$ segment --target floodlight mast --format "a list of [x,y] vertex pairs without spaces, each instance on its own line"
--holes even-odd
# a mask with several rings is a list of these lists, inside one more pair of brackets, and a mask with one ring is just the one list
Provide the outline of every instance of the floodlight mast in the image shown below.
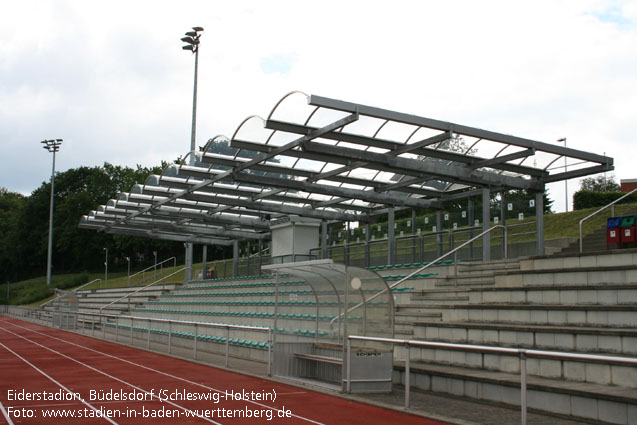
[[[195,58],[194,83],[193,92],[192,125],[191,130],[191,139],[189,161],[190,166],[195,164],[195,156],[196,122],[197,91],[198,69],[198,55],[200,43],[199,39],[204,29],[201,27],[192,27],[192,31],[185,32],[185,36],[180,40],[186,43],[181,49],[193,51]],[[185,262],[187,267],[185,279],[187,281],[192,278],[192,267],[193,247],[193,243],[187,243],[186,246]]]
[[200,32],[204,32],[202,27],[192,27],[193,31],[189,31],[185,33],[185,37],[181,38],[182,42],[187,43],[181,49],[192,51],[195,55],[195,64],[194,79],[193,98],[192,121],[191,134],[190,159],[190,164],[194,164],[194,162],[196,131],[196,117],[197,95],[198,69],[198,53],[200,44],[199,40],[201,36]]
[[59,150],[64,139],[51,139],[42,141],[40,142],[45,145],[42,147],[52,153],[53,153],[52,164],[51,189],[50,202],[49,232],[48,237],[47,267],[47,279],[46,277],[47,286],[50,286],[51,282],[52,256],[52,244],[53,222],[54,198],[54,188],[55,166],[55,155]]

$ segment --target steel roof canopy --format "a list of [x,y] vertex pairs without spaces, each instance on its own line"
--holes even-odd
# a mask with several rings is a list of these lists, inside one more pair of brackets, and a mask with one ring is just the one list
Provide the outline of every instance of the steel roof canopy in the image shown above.
[[[613,158],[561,146],[467,126],[293,91],[277,102],[266,120],[253,116],[241,122],[231,138],[217,136],[192,158],[188,154],[181,164],[170,164],[160,176],[150,176],[144,185],[136,185],[126,194],[82,218],[80,227],[115,233],[131,234],[165,239],[225,245],[236,239],[264,239],[269,233],[266,221],[285,215],[295,215],[330,220],[369,222],[371,215],[384,212],[388,206],[441,209],[444,201],[474,196],[483,189],[544,191],[546,183],[613,170]],[[564,157],[571,161],[568,173],[551,166]],[[215,151],[220,141],[226,143],[225,152]]]

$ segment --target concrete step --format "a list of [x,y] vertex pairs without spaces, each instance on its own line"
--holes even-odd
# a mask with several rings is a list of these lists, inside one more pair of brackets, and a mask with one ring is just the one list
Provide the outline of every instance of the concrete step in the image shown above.
[[[527,380],[527,400],[529,408],[570,416],[621,425],[634,424],[637,417],[637,390],[627,388],[529,376]],[[520,378],[517,374],[473,369],[456,366],[434,365],[412,362],[410,382],[422,390],[443,393],[518,406],[520,405]],[[404,362],[396,362],[394,368],[394,381],[404,383]]]
[[[592,361],[574,360],[567,360],[529,357],[526,364],[528,376],[536,376],[545,378],[565,380],[575,382],[582,382],[617,386],[626,388],[637,389],[637,366],[613,364]],[[505,354],[472,352],[439,348],[424,348],[410,347],[410,360],[430,364],[451,365],[493,371],[520,374],[520,362],[518,357]],[[406,356],[406,347],[397,346],[395,352],[395,359],[404,360]],[[611,355],[603,351],[600,355]]]
[[605,305],[628,304],[637,304],[637,284],[617,285],[609,284],[592,286],[586,285],[570,285],[566,287],[558,285],[548,285],[526,286],[522,288],[503,288],[499,287],[472,289],[467,293],[472,304],[487,303],[510,303],[563,304],[567,305],[576,304],[601,304]]
[[637,266],[637,249],[624,249],[622,250],[614,250],[602,251],[591,254],[557,254],[550,256],[543,256],[520,260],[520,267],[521,271],[552,269],[574,269],[582,267],[607,267],[630,266]]
[[516,287],[546,285],[592,285],[615,284],[637,284],[637,266],[628,265],[626,266],[582,266],[570,268],[558,268],[522,271],[508,274],[495,276],[495,285],[499,287]]
[[88,293],[92,294],[105,293],[119,293],[126,294],[138,290],[141,292],[150,291],[169,291],[173,289],[179,285],[173,284],[160,284],[144,287],[139,286],[121,287],[115,288],[93,289],[82,289],[75,291],[78,295]]
[[414,337],[422,340],[483,345],[510,345],[525,348],[542,350],[563,351],[573,351],[596,354],[604,352],[622,355],[637,356],[637,327],[627,328],[617,328],[573,326],[517,324],[503,323],[465,322],[446,323],[434,320],[413,321],[413,331]]
[[614,327],[633,327],[637,321],[637,305],[596,305],[584,304],[570,305],[548,304],[495,304],[474,304],[459,305],[441,304],[437,305],[412,307],[412,311],[442,313],[442,321],[449,322],[469,321],[476,322],[496,322],[547,325],[545,324],[587,326]]

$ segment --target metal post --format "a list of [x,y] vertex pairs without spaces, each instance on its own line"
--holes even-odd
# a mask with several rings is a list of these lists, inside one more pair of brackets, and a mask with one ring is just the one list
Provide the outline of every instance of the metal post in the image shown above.
[[350,241],[350,224],[349,220],[346,224],[346,234],[344,252],[344,263],[345,265],[349,265],[349,261]]
[[[490,190],[487,188],[482,188],[482,231],[486,231],[489,229],[490,221]],[[488,233],[483,236],[483,261],[490,261],[491,257],[491,235],[492,234]]]
[[225,356],[225,367],[227,368],[229,365],[229,346],[230,332],[230,328],[226,326],[226,337]]
[[396,259],[395,254],[396,245],[394,228],[395,220],[395,214],[394,207],[390,206],[388,209],[387,232],[388,236],[387,244],[388,248],[388,264],[393,265]]
[[149,318],[148,322],[147,337],[147,348],[150,349],[150,345],[151,329],[152,322]]
[[536,192],[535,200],[536,212],[536,237],[537,255],[544,255],[545,250],[544,243],[544,219],[543,196],[543,192]]
[[103,249],[105,252],[105,261],[104,266],[105,264],[105,271],[104,288],[107,288],[108,269],[108,248],[103,248]]
[[408,409],[410,404],[410,346],[406,343],[406,348],[405,371],[405,394],[404,407]]
[[131,315],[130,332],[130,344],[132,347],[133,343],[133,338],[134,324],[134,320]]
[[322,219],[321,224],[321,253],[322,259],[326,259],[328,257],[327,236],[327,221]]
[[370,240],[370,236],[371,226],[369,222],[368,221],[365,225],[365,263],[366,267],[372,266],[371,265],[371,259],[370,246],[369,242]]
[[126,257],[126,258],[128,264],[128,268],[127,266],[128,271],[127,286],[130,287],[130,257]]
[[[469,232],[469,239],[472,239],[474,235],[473,226],[474,228],[474,218],[475,214],[474,213],[475,207],[473,199],[469,198],[467,205],[467,226],[472,229]],[[473,260],[474,254],[474,244],[473,242],[469,244],[469,260]]]
[[202,280],[205,280],[207,277],[207,245],[204,244],[202,247]]
[[193,254],[193,244],[191,243],[186,243],[185,246],[185,264],[186,268],[185,273],[185,282],[192,280],[192,276]]
[[442,256],[443,252],[443,242],[442,225],[443,227],[442,218],[442,211],[437,209],[436,214],[436,231],[440,233],[437,234],[437,240],[438,256]]
[[232,264],[233,268],[233,277],[238,277],[239,275],[239,244],[238,240],[233,240],[233,260]]
[[197,344],[198,340],[197,336],[198,332],[198,327],[196,323],[195,324],[194,339],[193,356],[196,361],[197,357]]
[[170,355],[171,351],[172,329],[172,323],[173,322],[169,321],[168,341],[168,352]]
[[527,425],[527,390],[526,357],[525,350],[520,350],[520,367],[521,389],[521,425]]
[[346,393],[351,393],[351,367],[350,363],[351,357],[351,340],[348,336],[347,340],[346,351]]
[[118,341],[119,325],[119,318],[116,318],[116,341]]
[[268,371],[267,369],[268,376],[272,376],[272,371],[271,373],[272,365],[272,330],[268,328],[268,341],[267,339],[268,347]]

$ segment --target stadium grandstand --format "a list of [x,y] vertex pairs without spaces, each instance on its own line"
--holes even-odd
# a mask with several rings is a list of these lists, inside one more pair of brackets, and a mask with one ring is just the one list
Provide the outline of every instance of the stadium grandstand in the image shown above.
[[[599,246],[568,252],[569,242],[544,240],[545,189],[547,184],[613,170],[612,157],[482,129],[294,91],[277,102],[267,117],[252,116],[241,122],[231,137],[217,136],[201,149],[84,216],[79,225],[85,229],[192,243],[201,246],[203,262],[197,274],[191,255],[185,258],[183,284],[149,283],[139,287],[62,291],[56,302],[39,309],[4,307],[5,314],[86,336],[227,368],[277,383],[285,383],[416,414],[421,423],[571,423],[634,424],[637,419],[637,251],[633,245]],[[233,257],[227,261],[206,258],[206,246],[232,246]],[[524,213],[507,200],[513,192],[526,194]],[[461,206],[456,212],[448,212],[450,204]],[[568,159],[568,171],[559,165]]]

